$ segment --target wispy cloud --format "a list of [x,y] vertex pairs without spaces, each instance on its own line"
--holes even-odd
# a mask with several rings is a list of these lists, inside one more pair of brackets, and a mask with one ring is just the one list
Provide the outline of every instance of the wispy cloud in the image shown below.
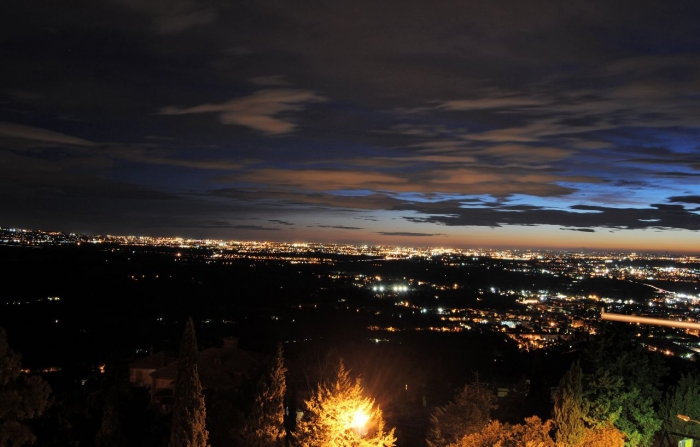
[[286,115],[290,112],[298,112],[304,109],[306,105],[323,101],[326,99],[309,90],[281,89],[267,89],[258,91],[248,96],[233,99],[221,104],[204,104],[196,106],[183,108],[177,107],[165,107],[159,111],[164,115],[177,115],[211,113],[218,113],[222,124],[233,124],[243,126],[268,134],[277,135],[292,132],[297,125]]
[[268,86],[273,86],[284,87],[292,85],[287,81],[283,75],[271,75],[267,76],[257,76],[249,79],[250,82],[257,85]]
[[370,190],[378,192],[410,192],[426,194],[443,193],[454,193],[472,195],[489,194],[495,196],[501,196],[513,194],[527,194],[535,196],[561,196],[574,192],[573,188],[557,184],[562,181],[595,183],[598,179],[582,176],[574,177],[536,171],[507,169],[487,166],[464,168],[458,166],[453,168],[443,165],[432,169],[380,172],[365,170],[351,170],[329,169],[322,170],[294,169],[250,169],[233,176],[223,177],[219,181],[231,181],[244,182],[271,187],[293,188],[312,191],[355,190]]
[[216,9],[211,5],[201,1],[193,0],[151,0],[147,1],[133,0],[116,0],[117,2],[137,11],[150,15],[153,19],[153,26],[156,33],[165,35],[170,34],[177,34],[185,31],[191,28],[211,24],[217,17]]
[[87,140],[41,128],[16,124],[12,123],[0,122],[0,137],[11,138],[15,138],[33,141],[45,145],[69,145],[86,147],[95,146],[95,143]]
[[286,226],[293,226],[294,224],[294,223],[282,220],[276,219],[268,219],[269,222],[275,223]]
[[560,230],[570,231],[574,231],[590,233],[594,233],[595,231],[595,229],[587,228],[560,228]]
[[511,110],[515,108],[547,105],[548,101],[543,99],[539,99],[531,96],[518,96],[514,95],[508,96],[499,96],[483,97],[471,99],[451,100],[440,103],[437,107],[439,109],[455,111],[481,110],[488,109],[506,109]]
[[440,236],[444,236],[444,234],[438,233],[430,233],[410,232],[377,232],[384,236],[394,236],[417,237],[423,237]]
[[243,202],[263,204],[268,204],[277,208],[289,208],[296,209],[300,208],[319,210],[323,209],[346,210],[382,210],[391,209],[402,204],[402,201],[385,194],[375,193],[364,196],[344,196],[314,191],[275,189],[262,187],[258,188],[228,188],[216,189],[207,193],[208,196],[231,199]]
[[340,229],[345,230],[363,230],[363,228],[359,227],[346,226],[342,225],[318,225],[315,227],[322,228]]

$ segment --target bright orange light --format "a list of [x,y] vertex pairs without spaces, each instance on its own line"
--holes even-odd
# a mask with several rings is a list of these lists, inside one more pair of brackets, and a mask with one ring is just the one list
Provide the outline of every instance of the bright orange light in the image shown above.
[[359,409],[354,413],[351,425],[354,428],[359,429],[363,428],[369,419],[369,416],[364,413],[361,409]]

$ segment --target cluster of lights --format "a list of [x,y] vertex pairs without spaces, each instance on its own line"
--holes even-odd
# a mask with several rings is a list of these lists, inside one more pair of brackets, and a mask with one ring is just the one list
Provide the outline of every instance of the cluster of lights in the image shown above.
[[408,286],[404,285],[394,285],[390,287],[386,287],[382,285],[378,286],[373,286],[372,289],[375,292],[382,292],[389,291],[389,290],[397,293],[400,292],[406,292],[409,290]]

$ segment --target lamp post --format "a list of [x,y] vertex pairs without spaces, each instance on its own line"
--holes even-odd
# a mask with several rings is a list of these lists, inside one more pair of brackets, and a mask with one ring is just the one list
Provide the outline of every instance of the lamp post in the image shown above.
[[694,422],[692,423],[700,424],[700,421],[692,419],[687,415],[682,414],[678,414],[677,417],[683,421],[686,422]]
[[[679,447],[688,446],[692,446],[693,441],[698,439],[684,433],[673,432],[668,430],[664,430],[661,440],[660,446],[675,447],[676,445]],[[700,421],[692,419],[687,415],[681,414],[677,414],[677,418],[685,422],[690,422],[700,424]],[[673,437],[678,437],[675,439],[680,439],[677,444]]]

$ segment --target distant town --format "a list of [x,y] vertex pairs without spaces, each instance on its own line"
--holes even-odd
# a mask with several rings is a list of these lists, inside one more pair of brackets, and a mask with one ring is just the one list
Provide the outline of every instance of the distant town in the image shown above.
[[[311,268],[315,265],[326,268],[312,272],[316,282],[310,296],[293,295],[283,308],[264,309],[271,321],[294,320],[296,315],[331,306],[335,311],[364,315],[365,329],[375,343],[389,342],[396,333],[416,331],[451,332],[486,332],[502,335],[523,351],[571,347],[599,331],[601,311],[648,316],[696,323],[700,317],[700,257],[625,253],[598,253],[538,251],[362,246],[327,244],[201,240],[135,236],[91,235],[0,227],[0,244],[6,246],[40,247],[92,245],[102,247],[111,254],[122,252],[151,252],[166,256],[174,262],[222,268],[243,263],[249,268],[273,265]],[[647,349],[694,362],[700,351],[700,338],[697,330],[668,327],[640,327],[638,334]],[[1,306],[31,305],[37,301],[60,301],[60,296],[35,297],[30,300],[8,297]],[[159,281],[158,276],[135,272],[127,278],[134,282]],[[201,319],[205,324],[217,320],[212,316]],[[391,268],[395,263],[405,263],[407,268]],[[219,319],[222,324],[233,320],[225,316]],[[340,291],[325,299],[328,290]],[[168,317],[158,316],[158,325]]]

